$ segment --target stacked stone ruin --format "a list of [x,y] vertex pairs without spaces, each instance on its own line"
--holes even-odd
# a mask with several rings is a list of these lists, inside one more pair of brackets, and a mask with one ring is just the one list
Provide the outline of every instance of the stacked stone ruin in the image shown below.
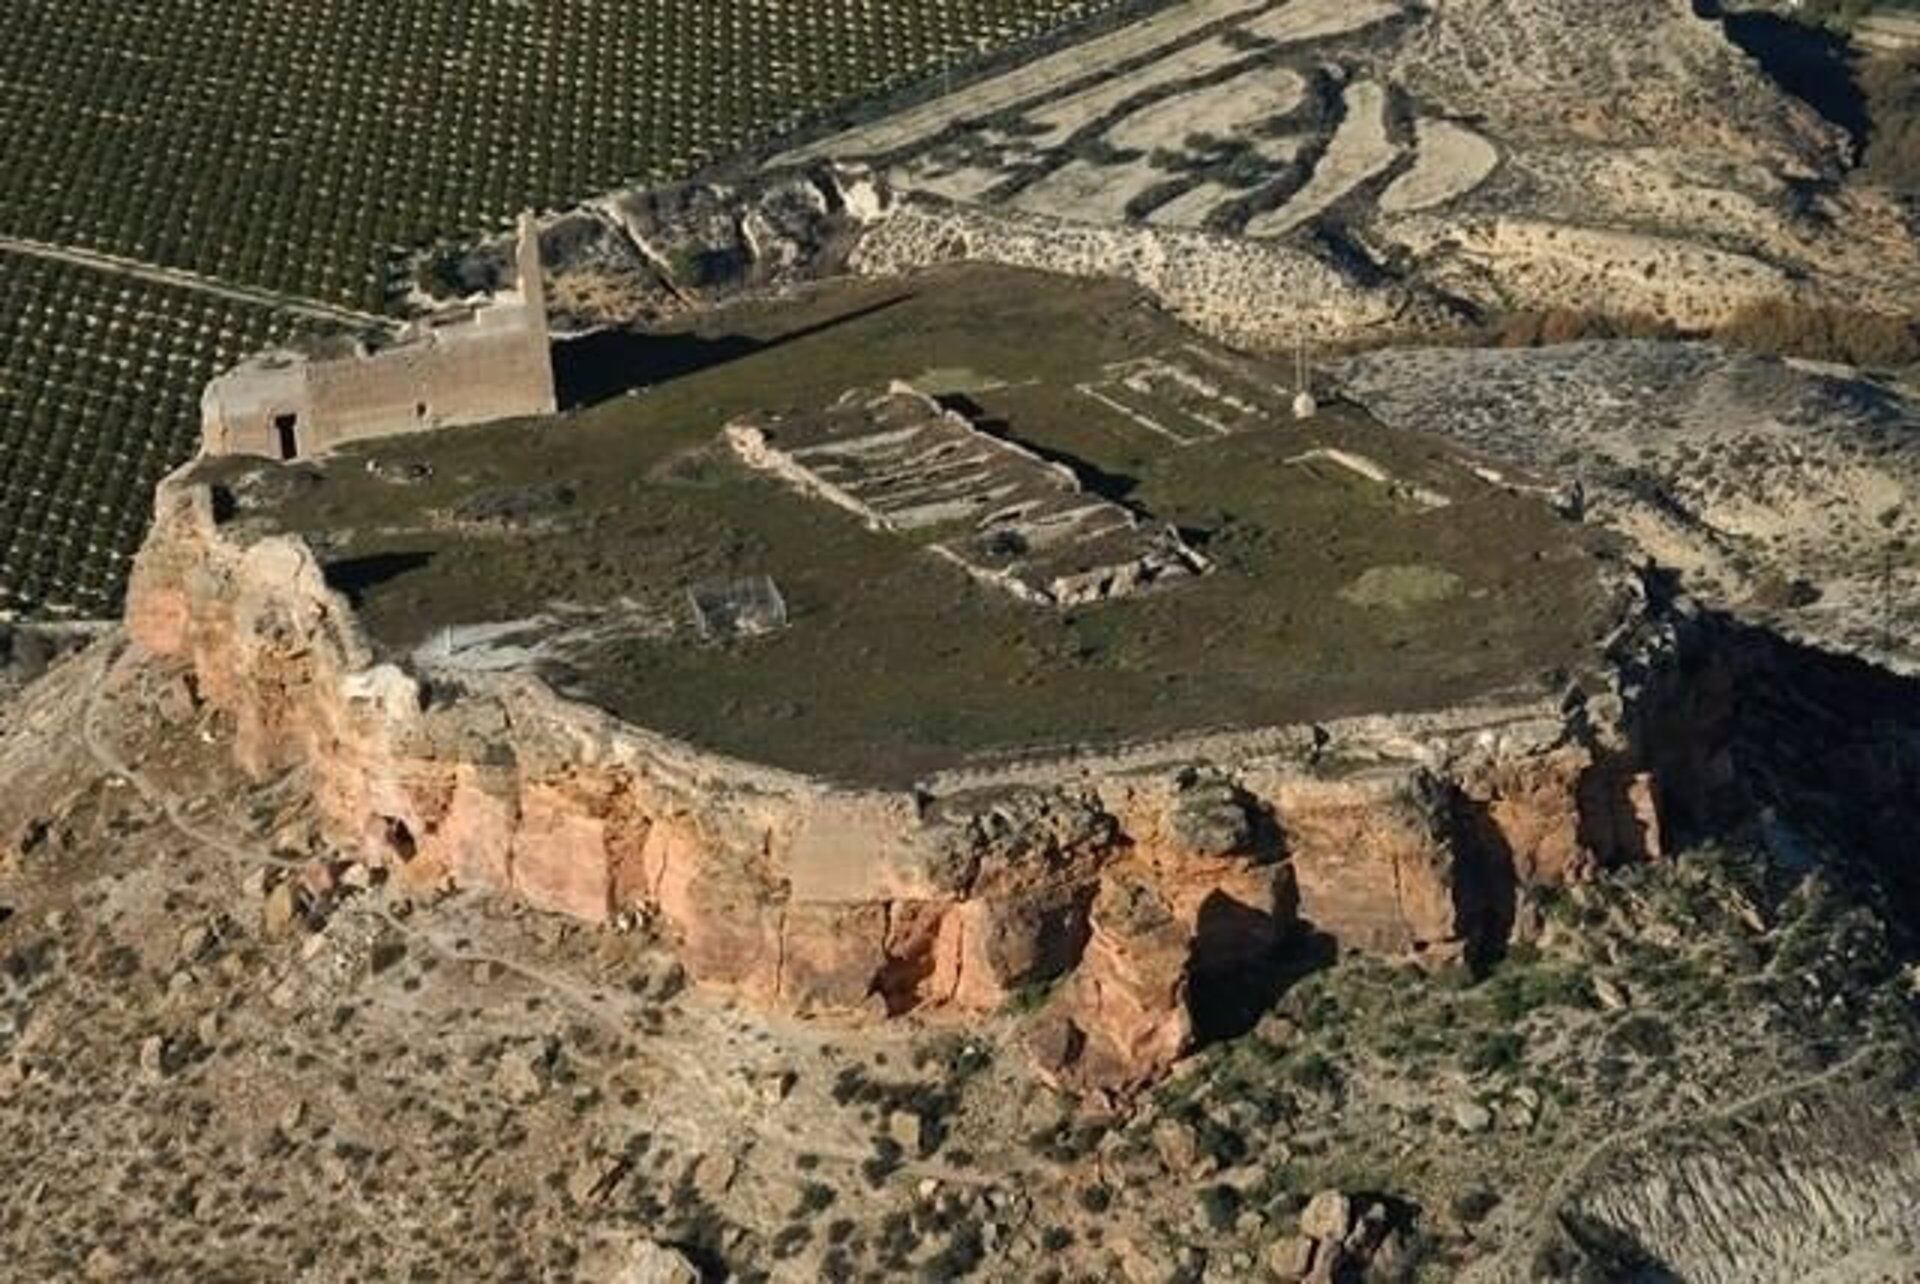
[[909,537],[938,536],[926,547],[981,581],[1037,605],[1068,606],[1125,595],[1203,575],[1209,564],[1171,528],[1151,523],[1126,507],[1088,492],[1070,468],[1046,460],[1008,439],[988,433],[909,385],[899,382],[881,393],[853,391],[824,413],[783,417],[758,416],[728,425],[726,439],[743,461],[786,481],[803,493],[847,509],[871,527]]
[[202,398],[202,451],[210,455],[256,455],[285,461],[322,455],[345,442],[511,418],[547,416],[558,411],[537,222],[530,213],[521,219],[516,250],[515,288],[495,300],[450,309],[416,321],[392,344],[377,347],[357,338],[338,356],[317,357],[285,350],[259,355],[212,382]]

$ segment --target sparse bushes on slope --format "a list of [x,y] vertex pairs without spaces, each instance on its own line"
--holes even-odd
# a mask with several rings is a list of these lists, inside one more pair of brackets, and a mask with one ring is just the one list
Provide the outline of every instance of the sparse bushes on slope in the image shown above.
[[1798,304],[1787,300],[1770,300],[1743,307],[1715,336],[1729,345],[1771,354],[1837,362],[1866,367],[1900,366],[1920,361],[1920,328],[1914,318]]
[[1874,369],[1894,368],[1920,363],[1920,317],[1819,306],[1780,297],[1746,305],[1715,331],[1683,332],[1668,322],[1646,316],[1560,308],[1542,311],[1524,310],[1496,315],[1477,325],[1444,335],[1418,337],[1417,341],[1472,347],[1531,348],[1594,340],[1629,339],[1712,339],[1731,347],[1773,355],[1834,362]]
[[1867,59],[1860,66],[1860,84],[1867,97],[1871,126],[1864,157],[1864,172],[1874,181],[1904,195],[1920,195],[1920,50],[1912,50],[1898,56]]

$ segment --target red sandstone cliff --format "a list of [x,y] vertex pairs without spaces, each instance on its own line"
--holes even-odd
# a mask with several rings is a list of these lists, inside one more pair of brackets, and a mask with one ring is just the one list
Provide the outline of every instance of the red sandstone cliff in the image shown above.
[[302,771],[328,840],[417,884],[495,888],[591,922],[634,908],[664,920],[692,977],[795,1012],[872,1013],[993,1009],[1024,988],[1059,981],[1040,1043],[1053,1071],[1066,1081],[1125,1085],[1161,1071],[1191,1043],[1190,986],[1259,962],[1290,934],[1311,929],[1343,947],[1444,962],[1510,931],[1515,886],[1577,879],[1598,867],[1658,852],[1653,785],[1620,731],[1621,702],[1612,696],[1566,716],[1554,705],[1488,708],[1155,746],[1101,758],[934,778],[915,794],[851,790],[705,753],[561,699],[528,675],[470,676],[435,685],[374,658],[344,599],[329,591],[314,556],[299,540],[217,522],[210,490],[176,477],[160,488],[157,521],[133,573],[127,622],[140,646],[191,667],[203,697],[235,719],[237,754],[249,772]]

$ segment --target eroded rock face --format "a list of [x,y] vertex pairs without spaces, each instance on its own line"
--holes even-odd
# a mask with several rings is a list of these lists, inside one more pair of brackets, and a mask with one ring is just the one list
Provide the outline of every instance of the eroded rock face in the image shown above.
[[1516,885],[1562,882],[1659,851],[1658,817],[1618,699],[1565,716],[1556,702],[1214,737],[1095,758],[937,776],[910,793],[853,790],[712,755],[567,701],[524,674],[464,675],[457,686],[378,662],[302,542],[217,520],[210,490],[177,478],[162,485],[155,529],[135,568],[128,615],[130,634],[147,650],[190,667],[202,697],[234,719],[236,755],[250,772],[302,771],[327,841],[416,885],[491,888],[591,923],[634,909],[666,923],[693,978],[793,1012],[882,1015],[934,1009],[990,1010],[1052,986],[1042,1056],[1063,1083],[1125,1085],[1153,1076],[1191,1044],[1195,978],[1246,974],[1298,933],[1322,933],[1340,947],[1450,961],[1508,931]]

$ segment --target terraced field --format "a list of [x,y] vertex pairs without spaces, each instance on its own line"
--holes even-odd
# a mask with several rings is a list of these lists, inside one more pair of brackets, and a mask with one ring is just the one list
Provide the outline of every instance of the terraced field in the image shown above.
[[[0,266],[11,326],[0,348],[0,608],[96,612],[111,607],[144,514],[148,481],[190,446],[198,387],[214,366],[287,325],[303,305],[375,315],[388,309],[404,253],[424,243],[494,227],[523,206],[561,205],[622,183],[673,178],[832,108],[970,61],[1121,2],[1109,0],[563,0],[451,6],[420,0],[60,0],[10,0],[10,39],[0,51],[0,242],[27,253]],[[94,315],[127,281],[151,282],[155,268],[204,278],[145,305],[154,325],[95,323]],[[187,317],[199,343],[198,291],[221,339],[179,348],[173,319]],[[29,312],[12,300],[51,269],[61,283]],[[273,297],[287,313],[237,305],[220,286]],[[66,263],[70,249],[112,256],[131,264]],[[63,568],[74,541],[89,547],[76,567]]]

